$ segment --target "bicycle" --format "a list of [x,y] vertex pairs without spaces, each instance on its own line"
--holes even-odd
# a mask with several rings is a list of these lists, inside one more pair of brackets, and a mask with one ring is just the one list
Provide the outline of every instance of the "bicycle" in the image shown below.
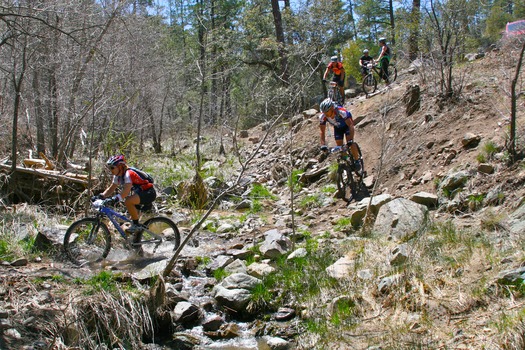
[[179,231],[176,225],[171,219],[161,216],[155,216],[145,221],[142,225],[142,230],[133,235],[127,235],[121,225],[129,224],[133,221],[109,207],[104,200],[99,199],[92,201],[92,207],[96,212],[95,216],[83,218],[72,223],[67,230],[64,239],[64,250],[70,261],[77,265],[81,266],[94,263],[101,261],[107,257],[110,251],[112,246],[110,229],[104,220],[108,218],[123,240],[123,244],[128,250],[133,249],[141,256],[144,252],[154,255],[161,244],[168,242],[174,245],[173,251],[178,248],[181,240]]
[[[366,68],[368,72],[365,76],[363,80],[362,85],[363,90],[367,95],[375,92],[377,88],[378,81],[382,80],[381,76],[380,65],[373,63],[368,63]],[[397,78],[397,69],[394,64],[390,64],[388,68],[389,70],[389,81],[394,82]],[[375,77],[377,74],[378,78]]]
[[355,160],[347,145],[341,146],[337,146],[331,149],[331,153],[338,153],[337,163],[338,163],[336,180],[338,191],[337,193],[338,197],[349,203],[356,198],[359,192],[364,186],[363,180],[366,175],[364,168],[364,164],[361,151],[358,144],[354,142],[357,147],[359,155],[359,159],[357,160],[360,164],[360,169],[357,169],[355,165]]
[[336,102],[337,105],[342,106],[343,106],[343,97],[341,94],[338,84],[334,81],[330,81],[329,84],[328,92],[328,96],[326,96],[332,100],[332,101]]

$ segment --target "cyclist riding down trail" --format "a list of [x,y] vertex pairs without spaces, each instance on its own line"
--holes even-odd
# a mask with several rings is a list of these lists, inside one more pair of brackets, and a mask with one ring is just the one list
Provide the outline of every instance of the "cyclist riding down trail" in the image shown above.
[[330,123],[333,127],[334,131],[334,138],[337,146],[343,146],[343,138],[346,138],[347,145],[349,146],[352,156],[355,160],[354,164],[357,171],[359,171],[361,167],[361,163],[358,161],[359,157],[359,152],[356,145],[353,142],[355,131],[354,125],[351,113],[344,108],[336,105],[329,97],[321,102],[320,106],[320,110],[322,113],[320,116],[320,135],[321,151],[328,151],[328,148],[326,144],[326,122]]
[[342,102],[344,105],[345,99],[344,83],[345,75],[345,71],[342,62],[339,61],[337,56],[332,56],[331,61],[328,65],[324,73],[323,78],[323,82],[325,82],[329,72],[332,71],[333,75],[332,81],[336,82],[338,84],[340,93],[342,97]]
[[112,184],[104,191],[96,197],[103,199],[110,197],[121,184],[122,186],[122,192],[111,199],[115,202],[123,201],[133,222],[133,223],[126,231],[133,234],[140,232],[142,228],[139,223],[139,214],[136,205],[141,205],[144,207],[151,205],[156,198],[156,194],[153,183],[146,179],[142,178],[137,171],[127,166],[125,159],[123,155],[116,155],[111,157],[107,160],[106,165],[113,175]]
[[363,52],[363,57],[362,55],[359,61],[359,64],[361,68],[361,72],[363,76],[367,75],[369,71],[368,70],[367,66],[369,63],[374,61],[372,56],[369,55],[369,51],[368,49],[364,49]]

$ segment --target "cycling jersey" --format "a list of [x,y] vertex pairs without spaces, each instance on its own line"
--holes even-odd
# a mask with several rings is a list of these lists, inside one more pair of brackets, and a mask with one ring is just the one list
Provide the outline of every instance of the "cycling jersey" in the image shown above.
[[340,62],[330,62],[328,65],[328,69],[332,70],[332,72],[336,75],[341,75],[344,69],[343,66],[344,65]]
[[131,169],[128,168],[123,176],[113,176],[113,184],[123,185],[129,183],[131,183],[134,190],[139,190],[144,191],[149,189],[155,186],[147,180],[141,178],[139,174]]

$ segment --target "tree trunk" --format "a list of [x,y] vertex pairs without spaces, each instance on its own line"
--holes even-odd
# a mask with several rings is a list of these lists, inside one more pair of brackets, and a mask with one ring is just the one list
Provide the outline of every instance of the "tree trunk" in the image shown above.
[[418,43],[419,39],[420,19],[420,0],[413,0],[411,14],[411,21],[409,45],[409,59],[412,61],[416,59],[419,51]]
[[392,45],[395,45],[395,24],[394,11],[393,0],[389,0],[389,11],[390,21],[391,31],[392,35],[391,40]]
[[279,46],[280,66],[280,76],[282,80],[285,84],[288,84],[288,75],[287,68],[288,64],[286,54],[286,47],[282,22],[282,19],[278,0],[272,0],[272,10],[276,34],[276,38]]

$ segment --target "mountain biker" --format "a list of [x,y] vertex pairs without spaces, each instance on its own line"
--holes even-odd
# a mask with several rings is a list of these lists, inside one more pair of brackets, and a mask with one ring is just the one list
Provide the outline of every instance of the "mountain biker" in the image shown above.
[[388,68],[391,56],[391,51],[390,47],[386,44],[386,39],[383,37],[379,39],[380,51],[379,58],[378,56],[377,60],[380,64],[380,72],[381,78],[385,80],[386,85],[388,86],[390,82],[389,83],[388,72]]
[[107,160],[106,165],[113,175],[113,179],[111,185],[99,195],[97,197],[102,199],[107,198],[113,194],[120,185],[122,185],[122,189],[121,193],[111,198],[113,202],[123,201],[129,213],[133,223],[126,231],[133,234],[140,232],[142,228],[139,223],[139,214],[136,205],[141,205],[144,207],[151,205],[156,198],[156,194],[153,183],[143,178],[135,171],[127,166],[124,155],[114,155]]
[[355,130],[351,113],[344,108],[336,105],[329,97],[321,102],[320,106],[320,110],[322,113],[320,116],[320,134],[321,150],[325,151],[329,150],[326,144],[326,122],[330,123],[334,129],[334,138],[337,146],[342,146],[344,136],[346,139],[347,145],[349,146],[354,160],[354,164],[357,171],[360,171],[361,165],[359,161],[359,152],[356,144],[353,142]]
[[367,75],[369,71],[368,70],[367,65],[371,62],[373,62],[373,56],[372,58],[369,54],[369,50],[368,49],[364,49],[363,52],[363,57],[362,55],[359,61],[359,64],[361,68],[361,72],[363,76]]
[[329,72],[332,71],[333,75],[332,81],[336,82],[338,84],[341,96],[342,96],[342,102],[344,105],[345,96],[344,87],[345,71],[342,62],[339,61],[337,56],[332,56],[331,61],[328,65],[324,73],[323,78],[323,82],[325,82]]

